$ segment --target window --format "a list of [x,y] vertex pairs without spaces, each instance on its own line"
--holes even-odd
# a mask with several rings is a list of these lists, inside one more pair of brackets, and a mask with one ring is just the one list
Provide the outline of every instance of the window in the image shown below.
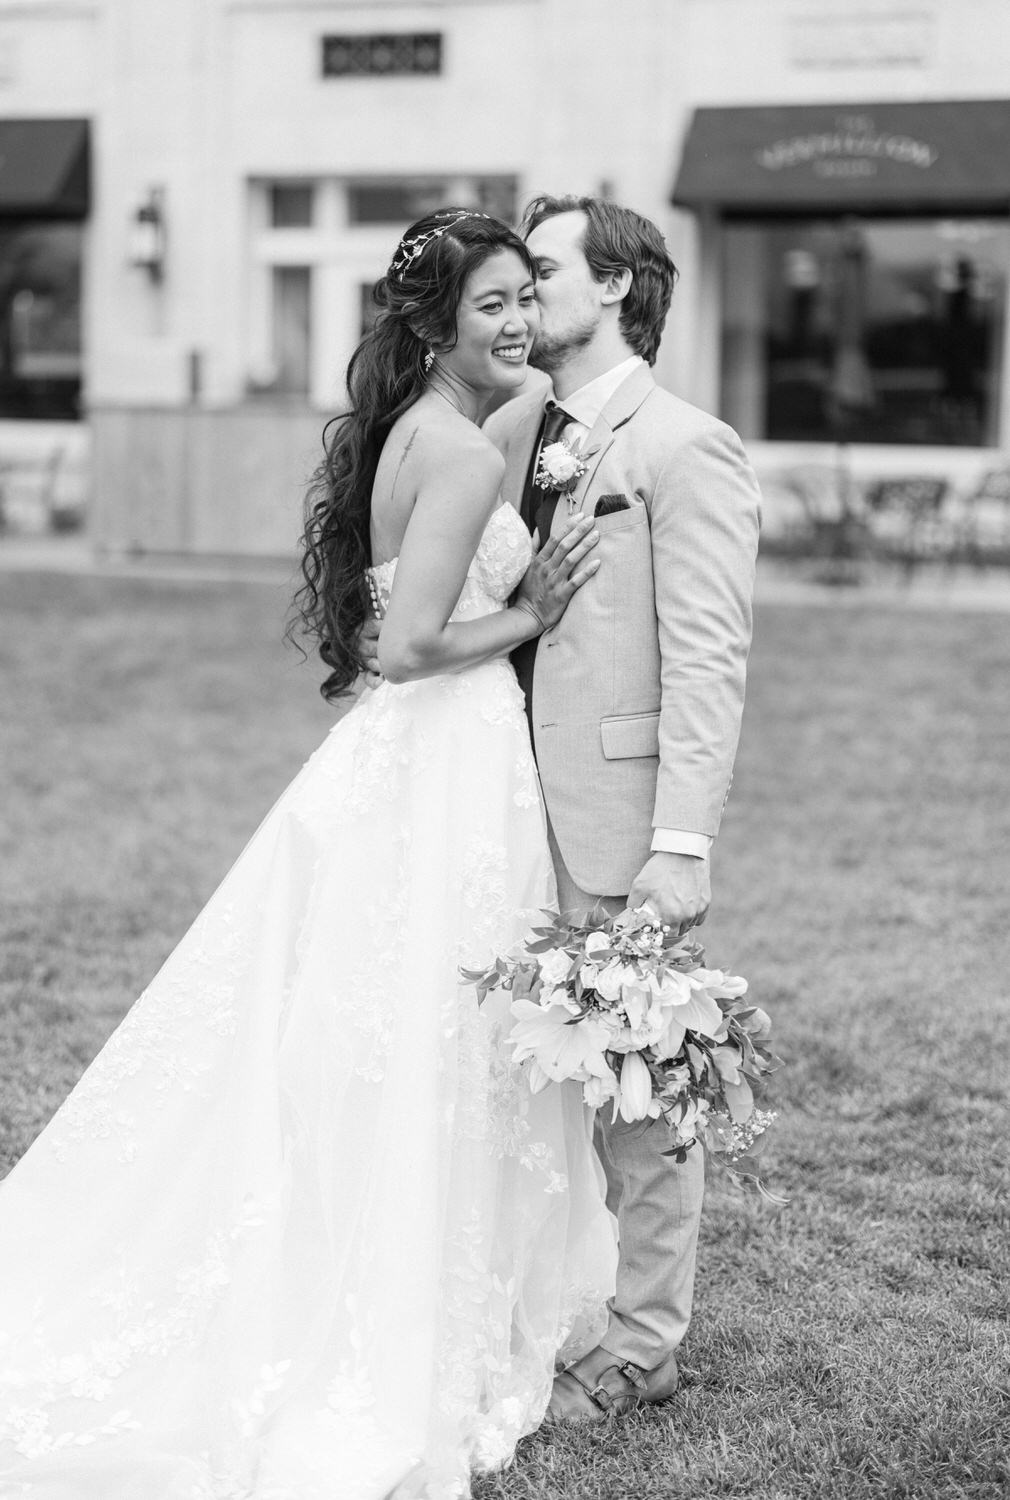
[[80,414],[82,362],[81,345],[81,226],[75,223],[39,222],[0,226],[0,416],[5,418],[76,419]]
[[307,394],[309,390],[311,362],[311,270],[305,266],[275,266],[272,273],[273,293],[273,390],[289,394]]
[[722,412],[746,437],[791,440],[839,440],[897,444],[994,445],[998,442],[1001,356],[1010,252],[1010,227],[1006,219],[831,219],[727,224],[723,277]]
[[270,223],[273,228],[310,227],[313,221],[314,192],[312,184],[286,183],[275,183],[270,185]]
[[357,344],[377,317],[372,288],[387,269],[401,235],[421,215],[447,205],[462,205],[509,220],[515,216],[519,187],[517,176],[444,173],[346,178],[253,180],[249,185],[249,250],[244,383],[248,396],[258,399],[298,400],[326,410],[344,399],[343,374]]
[[448,189],[446,179],[409,179],[352,183],[347,188],[348,218],[352,224],[408,224],[448,202],[447,193]]
[[384,224],[405,226],[426,215],[450,204],[473,208],[510,222],[514,218],[517,204],[517,180],[509,175],[459,178],[436,177],[396,178],[354,181],[347,185],[348,220],[353,224]]
[[322,72],[324,77],[439,75],[442,70],[442,33],[386,33],[366,35],[329,35],[322,38]]

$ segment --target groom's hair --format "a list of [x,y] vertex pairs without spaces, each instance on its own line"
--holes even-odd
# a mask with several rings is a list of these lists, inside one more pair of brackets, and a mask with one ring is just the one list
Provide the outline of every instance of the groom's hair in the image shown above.
[[525,239],[540,223],[557,215],[580,210],[587,218],[583,251],[594,278],[602,282],[608,274],[626,268],[632,272],[632,284],[620,307],[619,328],[630,348],[654,365],[678,272],[659,229],[651,220],[608,200],[590,197],[540,195],[528,205],[519,231]]

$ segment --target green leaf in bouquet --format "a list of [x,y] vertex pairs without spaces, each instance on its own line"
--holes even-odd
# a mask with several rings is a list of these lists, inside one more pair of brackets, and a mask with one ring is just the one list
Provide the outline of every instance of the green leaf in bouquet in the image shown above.
[[734,1084],[723,1081],[722,1091],[731,1117],[735,1124],[743,1124],[753,1112],[754,1106],[753,1093],[749,1084],[744,1077],[739,1083]]
[[742,1027],[755,1043],[768,1042],[771,1032],[771,1022],[766,1012],[759,1007],[751,1005],[737,1007],[736,1017]]
[[761,1176],[760,1164],[756,1161],[754,1151],[725,1164],[732,1173],[742,1179],[745,1184],[754,1188],[768,1202],[778,1207],[788,1206],[789,1199],[773,1193],[764,1182]]
[[661,1157],[670,1158],[674,1159],[679,1164],[683,1164],[686,1162],[689,1150],[695,1145],[695,1141],[686,1144],[671,1148],[660,1153]]
[[512,988],[513,997],[517,1000],[526,998],[535,999],[533,992],[535,988],[539,986],[539,975],[532,967],[528,968],[524,967],[518,970],[515,976]]
[[682,1049],[693,1079],[700,1082],[708,1071],[708,1055],[696,1033],[689,1032]]
[[466,968],[461,968],[459,972],[464,980],[475,985],[484,981],[488,975],[488,971],[484,970],[473,970]]

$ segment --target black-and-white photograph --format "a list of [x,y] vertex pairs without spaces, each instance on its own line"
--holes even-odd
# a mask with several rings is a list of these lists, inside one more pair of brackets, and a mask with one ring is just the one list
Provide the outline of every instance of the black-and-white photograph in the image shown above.
[[1010,6],[1002,0],[58,0],[0,0],[0,1500],[1010,1500],[1009,876],[1010,872]]

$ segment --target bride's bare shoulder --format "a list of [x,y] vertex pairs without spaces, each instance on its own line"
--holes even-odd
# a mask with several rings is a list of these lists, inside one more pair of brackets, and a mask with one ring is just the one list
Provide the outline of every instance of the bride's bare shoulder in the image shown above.
[[448,409],[444,416],[438,411],[417,416],[408,439],[417,477],[420,482],[436,473],[443,481],[456,471],[471,477],[475,474],[492,479],[500,479],[505,470],[505,460],[496,446],[475,424]]

